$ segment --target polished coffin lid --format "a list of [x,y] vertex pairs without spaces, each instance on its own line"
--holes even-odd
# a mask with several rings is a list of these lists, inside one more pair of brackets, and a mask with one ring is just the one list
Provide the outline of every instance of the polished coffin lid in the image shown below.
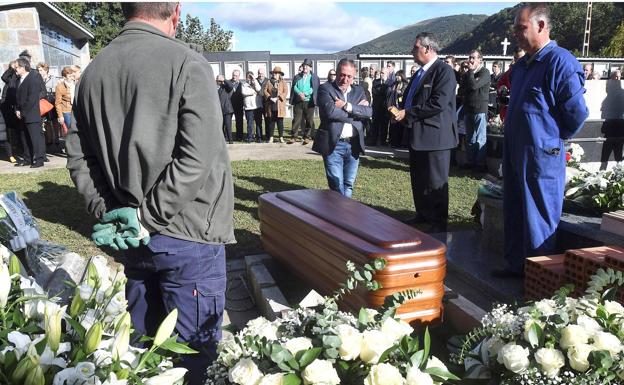
[[445,245],[431,237],[367,206],[331,191],[309,190],[297,190],[277,193],[268,193],[261,196],[259,205],[262,239],[265,250],[288,265],[295,271],[327,293],[335,289],[345,278],[345,261],[350,260],[357,264],[368,263],[372,258],[383,257],[387,262],[386,267],[375,274],[375,279],[384,286],[380,291],[364,293],[347,300],[351,308],[357,309],[361,306],[380,306],[386,295],[409,288],[423,289],[423,295],[401,307],[397,313],[410,312],[409,319],[424,318],[431,320],[440,316],[445,270]]

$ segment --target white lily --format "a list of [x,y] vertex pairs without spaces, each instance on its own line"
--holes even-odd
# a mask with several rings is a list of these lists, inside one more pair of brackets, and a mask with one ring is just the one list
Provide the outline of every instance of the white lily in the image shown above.
[[25,354],[26,354],[31,346],[36,344],[43,340],[46,337],[43,335],[38,335],[33,341],[28,335],[15,331],[10,331],[7,336],[8,341],[14,346],[12,347],[8,347],[3,351],[15,351],[16,356],[18,360]]
[[142,383],[145,385],[171,385],[182,384],[185,375],[188,369],[180,368],[173,368],[167,370],[160,374],[147,379]]
[[[62,354],[71,350],[71,344],[67,342],[65,343],[60,343],[58,349],[56,353],[51,350],[47,345],[43,352],[39,357],[39,364],[45,371],[48,367],[53,366],[64,368],[67,366],[67,362],[62,358],[57,356]],[[34,349],[34,343],[32,346]]]
[[8,301],[8,297],[10,293],[12,281],[10,277],[8,266],[4,262],[0,262],[0,309],[4,309]]
[[113,359],[117,360],[121,358],[128,350],[129,346],[129,341],[130,327],[125,326],[120,329],[120,331],[115,335],[111,350]]
[[102,385],[127,385],[127,380],[125,379],[117,379],[117,375],[116,377],[115,373],[110,373],[109,376]]

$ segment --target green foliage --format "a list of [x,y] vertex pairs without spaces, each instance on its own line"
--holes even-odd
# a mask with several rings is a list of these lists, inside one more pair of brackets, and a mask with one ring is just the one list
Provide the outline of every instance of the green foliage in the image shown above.
[[[91,56],[93,57],[119,34],[125,22],[120,3],[116,2],[61,2],[53,4],[58,8],[87,28],[94,34],[94,38],[89,42]],[[228,50],[230,40],[232,36],[232,31],[224,31],[211,17],[210,24],[206,29],[197,16],[186,14],[186,24],[180,20],[177,31],[176,38],[207,51],[223,51]]]
[[381,288],[381,285],[373,279],[373,274],[377,271],[381,270],[385,267],[386,261],[382,258],[375,258],[372,264],[364,264],[362,268],[358,269],[350,260],[346,264],[347,272],[351,274],[347,277],[345,282],[340,285],[342,286],[333,293],[329,300],[335,303],[351,292],[356,289],[359,284],[363,284],[367,290],[373,291]]
[[[619,288],[624,287],[624,273],[621,271],[616,271],[610,268],[606,269],[607,270],[601,268],[591,277],[586,290],[586,294],[597,299],[601,298],[603,295],[611,297],[615,295],[615,291]],[[610,288],[615,288],[615,290],[607,290]]]
[[216,22],[212,17],[210,20],[210,25],[206,30],[198,17],[194,17],[187,13],[185,23],[180,19],[176,33],[176,38],[192,45],[200,47],[205,51],[228,51],[230,48],[230,42],[233,32],[224,30]]
[[125,22],[120,3],[114,2],[60,2],[53,5],[58,8],[87,28],[94,34],[94,38],[89,42],[90,46],[90,53],[93,58],[103,48],[111,42],[119,33]]
[[624,20],[616,29],[610,42],[607,47],[604,48],[604,56],[613,57],[620,57],[624,56]]

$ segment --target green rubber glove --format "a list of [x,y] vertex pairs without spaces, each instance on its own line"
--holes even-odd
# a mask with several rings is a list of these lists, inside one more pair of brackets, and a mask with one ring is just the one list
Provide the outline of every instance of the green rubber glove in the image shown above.
[[110,246],[114,241],[114,239],[117,235],[117,226],[109,223],[105,224],[99,223],[93,226],[93,232],[91,238],[97,246]]
[[117,225],[120,232],[125,236],[138,237],[141,231],[141,225],[138,219],[136,208],[128,207],[117,208],[103,214],[101,222],[105,224],[110,223]]

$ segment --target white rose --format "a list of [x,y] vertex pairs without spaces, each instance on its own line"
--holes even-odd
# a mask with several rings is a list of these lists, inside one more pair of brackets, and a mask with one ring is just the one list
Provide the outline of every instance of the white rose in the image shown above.
[[315,359],[311,364],[306,367],[302,373],[303,380],[305,385],[336,385],[340,383],[340,379],[331,362],[326,360]]
[[579,345],[572,346],[568,349],[567,354],[571,368],[579,372],[584,372],[588,370],[589,366],[588,357],[590,353],[594,350],[592,345],[586,344],[577,344]]
[[370,370],[368,375],[364,380],[364,385],[403,385],[404,379],[398,369],[392,365],[385,363],[380,363],[382,364],[373,365]]
[[242,356],[243,352],[241,347],[236,341],[233,336],[229,335],[231,336],[222,340],[218,345],[217,349],[219,356],[228,367],[230,367]]
[[310,339],[305,337],[299,337],[288,340],[284,345],[284,346],[291,354],[295,355],[299,351],[311,349],[313,347],[312,343]]
[[594,341],[593,345],[595,350],[606,350],[610,352],[613,358],[614,357],[623,350],[622,344],[618,337],[610,333],[606,332],[598,332],[593,336]]
[[496,357],[501,348],[505,345],[504,341],[498,337],[491,337],[493,338],[489,338],[486,342],[486,345],[488,352],[491,357]]
[[531,319],[526,320],[524,326],[524,331],[523,336],[525,341],[530,342],[529,339],[529,333],[533,324],[537,324],[539,327],[543,329],[545,325],[544,322],[537,320]]
[[620,303],[613,301],[605,301],[604,305],[606,310],[609,314],[615,314],[624,315],[624,305],[623,307]]
[[398,341],[404,336],[409,335],[413,332],[413,328],[406,322],[402,320],[398,321],[390,317],[386,318],[381,327],[381,331],[387,336],[394,342]]
[[258,384],[259,385],[282,385],[284,375],[281,373],[276,373],[274,374],[270,374],[266,375],[262,378]]
[[345,324],[341,324],[336,327],[337,334],[341,341],[341,344],[339,348],[339,353],[340,357],[344,360],[349,361],[356,359],[360,354],[362,342],[362,334],[355,328],[349,325]]
[[595,334],[602,331],[602,327],[592,318],[588,316],[584,315],[582,315],[577,318],[577,323],[578,325],[583,327],[589,336],[591,337]]
[[539,364],[542,371],[545,374],[549,377],[555,377],[559,372],[560,368],[565,365],[565,358],[563,354],[560,350],[549,348],[540,348],[534,355],[536,362]]
[[254,335],[267,338],[267,340],[272,341],[277,340],[277,327],[265,318],[263,317],[258,317],[258,318],[251,320],[247,323],[248,332]]
[[365,363],[377,363],[381,355],[388,349],[393,346],[393,341],[386,335],[379,330],[368,330],[363,333],[360,357]]
[[562,329],[561,334],[561,338],[559,342],[560,347],[565,350],[572,346],[580,344],[586,344],[588,341],[590,336],[587,332],[585,328],[579,325],[575,325],[571,324]]
[[529,360],[528,358],[530,353],[528,349],[516,344],[512,343],[508,343],[502,347],[499,351],[497,361],[502,364],[509,370],[515,373],[520,373],[527,369],[529,365]]
[[406,385],[434,385],[434,381],[430,375],[419,370],[417,366],[413,366],[408,369],[406,376]]
[[244,358],[237,362],[235,366],[229,370],[228,375],[229,381],[241,385],[256,385],[260,380],[263,376],[263,374],[252,360],[247,358]]
[[535,303],[535,307],[542,315],[547,317],[555,314],[556,304],[555,300],[549,299],[544,299]]

